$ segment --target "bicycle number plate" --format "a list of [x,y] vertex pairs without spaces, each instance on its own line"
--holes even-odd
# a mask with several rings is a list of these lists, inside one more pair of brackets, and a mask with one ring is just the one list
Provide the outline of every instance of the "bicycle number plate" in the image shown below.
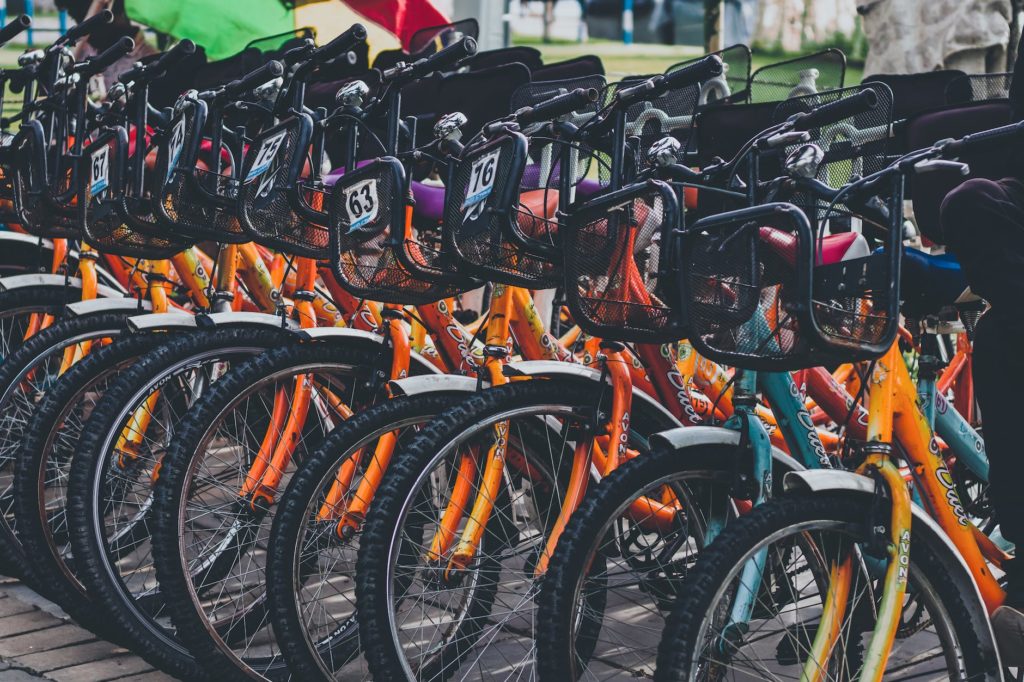
[[92,154],[91,159],[90,184],[90,193],[94,196],[98,194],[108,187],[109,183],[109,146],[104,146]]
[[168,143],[169,159],[169,163],[166,180],[169,180],[174,171],[184,145],[185,125],[185,119],[181,118],[175,125],[173,129]]
[[283,130],[264,140],[256,154],[255,160],[245,180],[248,183],[263,173],[270,167],[288,134],[288,130]]
[[345,189],[345,197],[344,202],[350,222],[349,233],[353,232],[373,221],[378,215],[379,207],[376,178],[371,178],[357,183],[350,187]]
[[[497,149],[474,161],[470,173],[466,196],[461,208],[465,210],[482,204],[492,192],[496,178],[496,172],[501,150]],[[483,206],[466,212],[464,221],[473,220],[480,212]]]

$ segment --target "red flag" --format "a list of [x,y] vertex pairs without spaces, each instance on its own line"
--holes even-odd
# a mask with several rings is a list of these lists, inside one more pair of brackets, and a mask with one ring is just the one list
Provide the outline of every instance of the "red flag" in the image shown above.
[[408,50],[411,38],[415,32],[421,29],[449,23],[449,19],[436,8],[430,0],[341,0],[347,5],[370,21],[374,22],[398,37],[403,47]]

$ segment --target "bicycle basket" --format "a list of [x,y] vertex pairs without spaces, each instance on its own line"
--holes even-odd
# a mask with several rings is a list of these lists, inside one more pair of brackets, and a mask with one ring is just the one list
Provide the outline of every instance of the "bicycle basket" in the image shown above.
[[[815,326],[814,350],[820,360],[817,364],[867,358],[884,352],[895,338],[899,315],[899,267],[902,251],[902,181],[898,178],[892,186],[879,192],[888,203],[883,211],[822,199],[810,192],[797,192],[788,200],[803,210],[810,223],[814,237],[813,279],[811,321]],[[810,131],[811,142],[820,145],[825,157],[818,167],[816,179],[833,189],[838,189],[855,178],[881,170],[889,164],[888,149],[891,127],[892,93],[883,83],[869,83],[858,87],[791,100],[780,104],[774,120],[783,121],[796,111],[825,104],[870,88],[877,96],[878,104],[874,110]],[[758,173],[764,178],[764,160],[758,157]],[[774,169],[777,162],[766,155],[767,164]],[[800,144],[788,149],[787,153],[799,153]]]
[[[242,229],[236,211],[237,182],[229,171],[219,173],[197,167],[200,161],[204,130],[207,120],[207,105],[201,100],[190,99],[179,102],[169,127],[158,149],[156,173],[158,188],[154,190],[153,210],[159,221],[179,235],[196,240],[210,240],[222,243],[242,243],[251,241],[251,237]],[[216,161],[211,148],[209,161]]]
[[143,234],[127,224],[124,185],[128,138],[124,127],[117,127],[101,133],[84,151],[81,161],[82,166],[77,174],[78,218],[86,241],[100,251],[119,256],[154,259],[166,258],[191,246],[192,242]]
[[52,160],[48,155],[42,124],[37,119],[24,123],[12,144],[12,181],[15,212],[23,229],[35,236],[49,238],[77,238],[82,236],[75,207],[73,189],[78,169],[73,163],[55,178],[56,187],[50,187],[48,167]]
[[330,256],[326,192],[323,186],[300,178],[307,158],[313,131],[313,121],[308,115],[300,113],[261,133],[251,144],[243,166],[238,194],[238,214],[242,227],[255,241],[271,248],[305,257],[326,259]]
[[979,101],[1005,99],[1009,97],[1010,87],[1014,73],[996,73],[988,74],[962,75],[950,81],[945,90],[945,101],[949,104]]
[[[710,54],[719,56],[723,64],[722,74],[701,84],[697,105],[701,107],[728,104],[737,104],[747,102],[750,94],[749,87],[752,60],[750,48],[741,43]],[[673,72],[702,60],[708,55],[704,55],[669,66],[665,74]]]
[[[552,139],[528,135],[528,157],[521,184],[523,190],[549,189],[557,190],[561,179],[560,153],[564,148],[562,143]],[[520,86],[512,93],[510,111],[516,111],[523,107],[534,106],[578,88],[594,88],[601,92],[606,86],[606,81],[600,74],[566,79],[530,82]],[[570,169],[571,185],[578,189],[586,179],[590,166],[591,155],[589,150],[577,148],[570,152]],[[600,109],[600,104],[596,102],[576,111],[569,119],[578,126],[584,124]],[[586,194],[594,192],[594,187],[585,187],[581,191]]]
[[557,220],[555,216],[557,193],[543,190],[522,194],[520,190],[527,156],[527,140],[521,133],[507,132],[491,140],[465,150],[455,170],[445,198],[444,247],[465,271],[474,276],[500,283],[539,289],[556,287],[561,280],[561,267],[550,259],[538,256],[526,247],[520,235],[529,236],[535,250],[537,243],[546,242],[553,245],[557,236]]
[[330,196],[329,211],[331,264],[338,282],[354,296],[389,303],[417,305],[433,302],[459,293],[463,288],[449,283],[437,283],[424,279],[406,264],[415,258],[426,268],[437,268],[440,264],[438,249],[432,249],[414,234],[406,234],[405,172],[401,163],[393,157],[385,157],[370,162],[340,177]]
[[699,353],[712,360],[743,368],[781,371],[800,367],[809,350],[810,259],[813,239],[809,222],[800,209],[788,204],[773,203],[724,213],[700,220],[681,234],[678,265],[680,298],[690,332],[689,339]]
[[671,304],[676,292],[666,282],[668,262],[661,259],[668,251],[669,237],[679,224],[680,210],[676,196],[671,187],[663,182],[652,180],[626,187],[588,202],[568,216],[563,240],[567,302],[576,323],[588,334],[610,340],[661,343],[677,341],[687,335]]
[[756,103],[782,100],[842,88],[845,80],[846,56],[839,50],[834,48],[817,53],[792,59],[762,67],[753,73],[750,80],[750,101]]

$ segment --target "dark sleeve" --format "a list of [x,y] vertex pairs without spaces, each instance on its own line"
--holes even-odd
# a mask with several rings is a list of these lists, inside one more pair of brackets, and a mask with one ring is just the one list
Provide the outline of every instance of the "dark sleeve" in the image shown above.
[[1021,43],[1019,44],[1013,72],[1014,74],[1011,83],[1009,97],[1013,113],[1014,121],[1024,120],[1024,35],[1022,35]]

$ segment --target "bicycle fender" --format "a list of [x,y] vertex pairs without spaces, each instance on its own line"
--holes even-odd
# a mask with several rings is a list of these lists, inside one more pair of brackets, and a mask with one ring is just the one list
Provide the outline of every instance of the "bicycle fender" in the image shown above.
[[261,326],[281,329],[298,330],[298,324],[285,317],[283,322],[281,316],[260,312],[228,311],[223,312],[195,315],[197,328],[211,328],[223,326]]
[[[67,278],[63,275],[50,273],[33,273],[35,274],[14,275],[7,277],[0,278],[0,291],[9,291],[17,289],[38,286],[47,286],[81,288],[82,283],[80,278],[72,277]],[[122,297],[123,293],[100,283],[97,287],[97,296],[102,297]]]
[[51,240],[47,238],[41,238],[26,234],[4,230],[0,232],[0,242],[16,242],[49,249],[53,249],[53,244]]
[[[602,372],[598,369],[576,363],[551,360],[533,360],[509,363],[503,367],[503,375],[511,377],[521,377],[525,376],[545,378],[553,378],[558,377],[588,380],[598,384],[602,378]],[[678,419],[653,397],[634,387],[633,392],[633,399],[638,400],[662,415],[673,423],[678,423]],[[604,379],[610,386],[610,378],[605,375]]]
[[198,327],[195,315],[181,312],[166,312],[145,314],[131,317],[125,322],[129,331],[136,333],[172,330],[194,330]]
[[[692,447],[715,446],[731,446],[738,447],[741,442],[741,433],[735,430],[717,426],[685,426],[664,431],[651,436],[650,441],[652,447],[661,448],[669,448],[679,452]],[[772,460],[781,463],[793,472],[800,472],[804,470],[804,466],[796,459],[772,445]]]
[[126,311],[137,311],[141,314],[152,310],[151,301],[120,297],[111,297],[86,300],[68,304],[65,308],[68,314],[73,317],[79,317],[109,312]]
[[[145,332],[172,329],[177,330],[192,330],[236,326],[254,326],[271,327],[277,329],[281,329],[281,318],[275,315],[253,312],[229,312],[195,315],[185,312],[166,312],[135,316],[129,319],[127,323],[130,330],[134,332]],[[291,329],[295,326],[290,323],[286,329]]]
[[458,392],[470,394],[476,392],[478,383],[476,378],[460,375],[440,374],[438,375],[419,375],[391,381],[389,384],[394,395],[410,396],[436,392]]
[[[384,338],[376,333],[347,327],[317,327],[295,330],[296,334],[301,340],[330,342],[336,340],[368,342],[383,347]],[[438,375],[442,374],[441,370],[433,363],[417,352],[410,352],[410,372],[413,367],[417,368],[417,374]]]
[[[840,492],[865,496],[865,505],[869,505],[876,492],[876,486],[874,481],[868,477],[853,472],[840,470],[805,470],[786,473],[784,484],[786,492],[809,492],[813,493]],[[933,541],[938,542],[946,551],[946,555],[953,560],[947,562],[950,568],[961,572],[961,577],[974,587],[974,627],[988,633],[991,644],[991,655],[999,656],[990,622],[980,592],[968,566],[948,536],[927,512],[918,504],[912,504],[913,534],[926,533]]]

